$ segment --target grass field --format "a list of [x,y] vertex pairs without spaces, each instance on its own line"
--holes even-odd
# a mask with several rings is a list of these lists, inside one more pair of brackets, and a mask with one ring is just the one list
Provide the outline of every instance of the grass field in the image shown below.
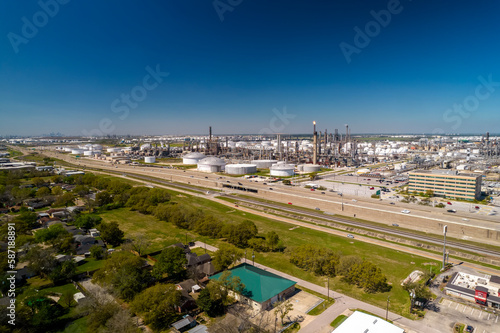
[[93,271],[100,268],[104,266],[104,260],[99,260],[92,258],[87,258],[84,263],[78,266],[77,267],[76,272],[77,274],[86,272]]
[[[330,279],[331,289],[381,307],[386,305],[387,296],[391,295],[391,311],[408,316],[409,302],[409,297],[399,284],[414,270],[428,271],[430,266],[437,270],[438,263],[424,258],[334,235],[302,227],[292,230],[293,225],[236,210],[218,203],[195,197],[177,197],[173,200],[192,206],[201,208],[223,218],[230,223],[237,223],[246,219],[252,220],[257,226],[261,235],[272,230],[278,233],[286,246],[291,247],[306,244],[319,244],[336,251],[340,251],[345,255],[355,254],[372,262],[381,268],[393,288],[390,292],[372,294],[368,294],[355,286],[345,283],[338,277]],[[188,240],[199,240],[215,246],[219,245],[221,241],[203,237],[191,232],[180,229],[169,223],[160,221],[153,217],[124,209],[105,212],[101,215],[106,222],[117,221],[128,238],[141,233],[151,240],[151,245],[147,252],[152,252],[178,242],[185,242],[187,233]],[[324,286],[325,278],[302,270],[289,263],[289,259],[286,253],[256,253],[256,261],[262,264],[276,269],[296,277]]]

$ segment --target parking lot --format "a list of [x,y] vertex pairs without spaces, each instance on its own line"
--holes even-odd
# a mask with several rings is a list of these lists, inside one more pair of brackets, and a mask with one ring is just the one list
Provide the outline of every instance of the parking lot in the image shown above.
[[493,313],[481,310],[474,306],[469,305],[457,302],[447,299],[442,299],[439,305],[441,314],[445,313],[452,314],[456,318],[455,320],[464,324],[474,326],[474,333],[496,333],[500,332],[500,313]]

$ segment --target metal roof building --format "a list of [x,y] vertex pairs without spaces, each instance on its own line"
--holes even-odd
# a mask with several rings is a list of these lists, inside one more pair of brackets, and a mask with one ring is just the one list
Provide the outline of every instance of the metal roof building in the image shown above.
[[[240,302],[252,305],[254,309],[260,310],[269,308],[274,302],[282,300],[295,291],[296,282],[287,279],[249,264],[243,263],[229,270],[233,276],[237,276],[245,286],[245,288],[241,295],[233,293],[234,297],[240,301]],[[218,273],[209,279],[214,280],[219,279],[222,273]]]

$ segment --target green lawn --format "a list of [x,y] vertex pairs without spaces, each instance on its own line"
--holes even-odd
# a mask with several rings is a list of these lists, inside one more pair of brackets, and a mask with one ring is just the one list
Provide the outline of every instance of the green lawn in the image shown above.
[[87,320],[86,316],[81,318],[77,319],[69,324],[63,331],[59,331],[58,333],[85,333],[86,331],[86,324]]
[[331,322],[330,326],[336,328],[345,321],[348,317],[344,315],[339,315],[335,320]]
[[[175,197],[174,201],[183,202],[190,206],[199,207],[217,216],[221,216],[229,223],[237,223],[246,219],[252,220],[257,226],[261,235],[272,230],[278,233],[286,246],[290,247],[305,244],[319,244],[336,251],[340,251],[345,255],[356,254],[378,265],[387,277],[389,282],[393,287],[391,291],[386,293],[366,294],[363,290],[344,282],[338,277],[330,279],[331,289],[384,308],[386,304],[387,296],[391,295],[391,311],[408,316],[409,300],[407,292],[403,290],[399,283],[413,271],[417,269],[424,271],[429,270],[429,263],[438,264],[431,260],[382,247],[302,227],[293,230],[289,230],[293,225],[240,211],[205,199],[194,197]],[[200,236],[194,233],[180,229],[169,223],[160,221],[153,217],[145,215],[124,208],[106,212],[101,215],[106,222],[117,221],[127,238],[141,233],[151,240],[151,245],[147,252],[152,252],[178,242],[185,242],[187,232],[188,240],[196,239],[215,246],[219,245],[221,241]],[[262,264],[276,269],[296,277],[324,286],[325,279],[300,269],[289,263],[289,259],[286,253],[256,253],[256,261]]]
[[77,266],[76,272],[77,274],[81,273],[95,270],[101,268],[104,264],[104,260],[99,260],[92,258],[87,258],[83,264]]
[[185,242],[187,236],[188,241],[195,239],[201,239],[197,235],[191,232],[187,232],[174,226],[173,224],[162,222],[152,216],[144,215],[135,211],[130,211],[126,208],[103,212],[105,213],[99,214],[105,222],[117,222],[121,228],[125,233],[125,238],[133,238],[142,233],[151,243],[146,252],[148,253],[160,250],[170,245],[180,242]]

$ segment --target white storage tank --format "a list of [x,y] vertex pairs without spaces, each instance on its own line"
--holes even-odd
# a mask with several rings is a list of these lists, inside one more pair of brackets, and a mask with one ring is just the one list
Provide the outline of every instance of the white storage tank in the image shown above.
[[144,162],[147,163],[155,163],[156,161],[156,157],[154,156],[148,156],[144,157]]
[[122,151],[122,149],[120,148],[107,148],[107,152],[110,153],[117,153]]
[[71,152],[72,155],[80,155],[84,154],[84,150],[80,149],[72,149]]
[[221,159],[213,156],[211,156],[203,159],[198,162],[198,171],[207,172],[224,172],[226,163]]
[[91,150],[88,150],[84,151],[84,156],[91,156],[95,153]]
[[69,147],[65,147],[64,146],[63,151],[67,152],[71,152],[74,148]]
[[198,152],[192,152],[183,156],[183,164],[187,164],[190,165],[194,164],[198,164],[198,162],[207,157],[203,154]]
[[270,175],[272,176],[281,177],[292,176],[295,174],[294,169],[295,171],[295,167],[294,165],[286,164],[276,164],[271,166],[270,171]]
[[305,164],[301,166],[303,167],[302,168],[303,172],[309,173],[314,172],[319,172],[321,168],[319,165],[309,164]]
[[253,164],[230,164],[225,166],[225,171],[227,174],[238,175],[243,175],[247,174],[256,173],[257,171],[257,165]]
[[263,169],[264,168],[270,168],[270,167],[278,162],[277,160],[253,160],[255,161],[250,161],[257,166],[257,168]]

